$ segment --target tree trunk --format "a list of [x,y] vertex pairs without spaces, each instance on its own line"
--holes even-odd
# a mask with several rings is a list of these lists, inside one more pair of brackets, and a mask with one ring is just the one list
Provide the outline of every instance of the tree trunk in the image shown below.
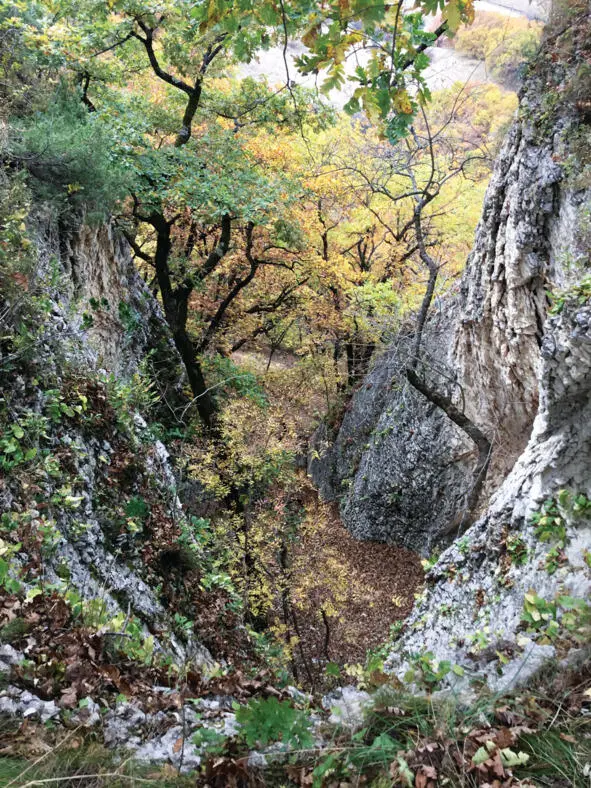
[[354,347],[352,342],[347,342],[346,345],[347,371],[348,386],[352,388],[355,384],[356,380],[355,371],[355,366]]
[[374,343],[363,344],[358,335],[352,340],[348,341],[346,346],[348,381],[349,386],[352,387],[367,374],[370,359],[374,349]]
[[208,430],[213,430],[216,425],[217,413],[217,407],[213,397],[207,388],[201,366],[196,357],[194,345],[185,328],[180,328],[173,333],[174,342],[184,363],[192,393],[196,401],[197,410],[202,421]]
[[171,330],[174,342],[183,362],[200,417],[207,429],[212,430],[216,426],[217,409],[215,400],[207,388],[201,367],[197,359],[195,348],[186,328],[187,314],[187,303],[192,289],[185,287],[173,289],[170,276],[169,259],[172,246],[170,234],[170,223],[160,214],[154,213],[150,218],[150,222],[157,232],[157,242],[154,260],[157,278],[166,319]]

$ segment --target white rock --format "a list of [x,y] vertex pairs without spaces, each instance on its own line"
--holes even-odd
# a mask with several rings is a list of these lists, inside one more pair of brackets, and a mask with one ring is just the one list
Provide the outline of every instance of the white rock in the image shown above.
[[331,712],[329,719],[329,724],[344,726],[354,731],[362,727],[364,723],[364,714],[372,705],[372,697],[366,692],[351,686],[347,686],[338,689],[325,696],[322,700],[323,707]]

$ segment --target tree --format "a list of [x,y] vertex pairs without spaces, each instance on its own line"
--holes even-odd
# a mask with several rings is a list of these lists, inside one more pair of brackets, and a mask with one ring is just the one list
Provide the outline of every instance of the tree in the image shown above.
[[453,402],[452,397],[439,391],[418,374],[419,367],[424,360],[422,350],[423,335],[440,272],[446,263],[445,255],[438,242],[436,228],[433,224],[434,206],[448,183],[457,176],[469,177],[471,166],[487,159],[485,151],[474,150],[466,153],[462,147],[447,143],[445,135],[450,119],[433,129],[425,110],[421,108],[421,121],[412,127],[412,134],[403,144],[377,159],[372,175],[358,168],[353,168],[353,175],[359,178],[359,188],[393,204],[406,206],[406,218],[395,226],[386,222],[376,209],[372,210],[394,239],[407,245],[406,260],[415,260],[422,266],[427,278],[424,294],[416,315],[413,341],[405,372],[410,384],[439,408],[474,442],[478,450],[473,486],[467,501],[466,511],[469,516],[477,502],[490,463],[491,443],[478,426]]
[[[424,272],[425,288],[416,313],[412,348],[401,356],[406,366],[404,373],[410,383],[440,409],[475,442],[478,452],[473,486],[467,502],[468,517],[476,503],[485,478],[490,457],[491,443],[475,423],[471,421],[449,395],[428,382],[423,371],[434,363],[423,355],[423,335],[441,271],[449,261],[441,242],[439,221],[447,213],[446,190],[455,177],[481,179],[482,163],[488,159],[487,150],[472,147],[454,132],[452,121],[465,99],[461,89],[451,107],[451,113],[433,126],[425,108],[421,107],[420,116],[411,127],[411,134],[400,144],[365,139],[362,154],[355,157],[331,156],[332,166],[347,179],[349,193],[353,193],[380,227],[395,256],[394,269],[400,274],[406,269],[414,270],[415,282],[420,275],[416,268]],[[357,247],[361,270],[371,267],[371,257],[367,257],[367,250],[374,252],[377,244],[360,239]],[[321,215],[323,246],[325,254],[328,248],[328,234],[339,222],[329,222]]]
[[[215,16],[196,16],[193,4],[163,3],[154,11],[149,6],[132,2],[107,5],[92,2],[73,5],[62,4],[52,27],[70,25],[75,32],[63,42],[66,56],[82,79],[82,100],[120,131],[119,148],[115,153],[118,166],[130,172],[131,209],[123,214],[122,223],[135,254],[154,269],[155,281],[172,335],[185,367],[198,410],[205,425],[212,428],[215,421],[215,400],[207,387],[198,355],[222,321],[229,304],[253,278],[262,261],[253,255],[255,226],[278,195],[271,180],[263,176],[236,137],[237,128],[229,129],[210,124],[200,128],[199,139],[192,141],[193,129],[202,103],[205,80],[217,59],[246,56],[265,43],[266,25],[257,18],[246,33],[222,28]],[[248,267],[243,276],[235,277],[207,325],[202,338],[196,342],[188,331],[189,305],[193,292],[216,270],[230,248],[232,234],[238,221],[242,221]],[[143,69],[147,64],[157,85],[150,85],[151,99],[137,113],[127,95],[129,88],[128,71]],[[265,91],[250,107],[234,109],[236,123],[243,127],[262,104],[279,103],[270,91]],[[201,240],[214,237],[209,249],[197,261]],[[162,100],[170,101],[170,108],[163,111]],[[95,96],[89,93],[96,84]]]
[[[354,384],[365,372],[372,348],[392,341],[401,319],[419,307],[422,296],[421,274],[412,225],[413,200],[404,197],[408,177],[395,172],[394,163],[408,163],[420,178],[428,176],[428,146],[420,140],[410,163],[402,142],[404,159],[364,121],[342,118],[335,127],[302,140],[287,130],[281,136],[258,132],[251,143],[270,168],[281,166],[301,187],[300,194],[288,207],[289,224],[299,232],[294,270],[270,268],[256,279],[231,311],[216,344],[231,353],[261,339],[272,355],[281,346],[310,361],[315,358],[319,369],[323,368],[328,384],[326,399],[328,408],[336,392]],[[515,98],[496,87],[457,87],[435,95],[429,109],[430,123],[437,132],[436,147],[438,179],[472,157],[463,170],[443,182],[435,200],[425,209],[426,231],[437,249],[445,249],[445,260],[437,275],[439,291],[459,273],[470,247],[489,170],[493,132],[507,122],[515,106]],[[392,199],[379,191],[379,185],[387,187]],[[414,131],[423,135],[420,123]],[[204,312],[198,304],[193,313]],[[204,292],[204,305],[211,295]]]
[[[47,16],[43,34],[62,55],[64,65],[76,74],[82,100],[89,110],[106,113],[122,138],[116,165],[126,169],[133,181],[131,208],[127,215],[127,234],[138,257],[155,268],[155,280],[174,340],[185,366],[200,416],[207,427],[215,426],[216,402],[206,384],[199,355],[205,346],[190,335],[188,324],[191,296],[219,266],[230,249],[237,223],[241,224],[248,271],[233,281],[205,331],[206,345],[220,324],[231,302],[252,282],[263,261],[253,256],[256,227],[272,202],[257,205],[251,194],[268,191],[255,168],[250,170],[237,137],[263,107],[268,115],[279,95],[293,102],[296,121],[301,128],[308,101],[300,103],[288,73],[283,91],[270,91],[246,106],[225,106],[217,78],[223,65],[251,59],[256,51],[280,40],[285,53],[289,36],[300,35],[311,51],[298,62],[303,73],[328,68],[325,92],[344,80],[344,58],[363,45],[371,51],[370,63],[355,70],[359,86],[348,110],[355,111],[361,102],[369,116],[383,124],[391,139],[397,139],[407,129],[420,104],[430,98],[422,74],[428,62],[423,50],[444,32],[452,32],[472,15],[472,0],[421,0],[417,13],[407,14],[401,3],[331,2],[320,7],[306,0],[266,2],[215,0],[204,2],[162,0],[157,5],[129,0],[114,0],[106,4],[95,0],[46,2]],[[442,8],[444,21],[433,35],[422,30],[422,15]],[[229,120],[231,127],[221,134],[204,120],[208,111]],[[195,265],[196,237],[205,235],[216,240]],[[147,86],[151,101],[143,102],[137,90]],[[409,92],[410,81],[419,85],[415,98]],[[135,100],[145,110],[139,112],[132,106]],[[149,245],[144,241],[149,227]],[[204,217],[203,204],[210,209]],[[184,248],[177,243],[182,235]]]
[[487,69],[495,79],[511,86],[519,85],[526,66],[539,48],[543,23],[518,17],[514,18],[492,13],[481,12],[470,29],[458,31],[453,43],[457,50],[475,58],[485,61]]

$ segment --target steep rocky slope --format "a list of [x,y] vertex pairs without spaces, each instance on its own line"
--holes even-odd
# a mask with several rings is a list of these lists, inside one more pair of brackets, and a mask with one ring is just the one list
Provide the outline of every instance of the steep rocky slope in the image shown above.
[[[588,143],[588,45],[585,32],[587,11],[574,5],[552,23],[553,32],[528,78],[518,115],[494,167],[474,245],[458,292],[447,296],[433,308],[424,340],[423,375],[433,387],[445,393],[486,433],[492,444],[491,464],[485,497],[498,487],[526,446],[538,405],[538,378],[549,290],[564,288],[582,277],[589,265],[589,209],[591,197],[586,150]],[[411,325],[392,347],[375,359],[372,371],[352,400],[336,436],[320,430],[315,441],[309,470],[326,499],[338,499],[345,524],[359,538],[387,540],[426,552],[443,536],[469,524],[466,508],[476,457],[475,445],[447,417],[407,383],[404,373],[411,343]]]
[[[549,659],[574,654],[590,640],[591,544],[591,434],[588,427],[591,398],[590,268],[591,236],[591,162],[589,158],[590,22],[587,4],[573,4],[555,18],[540,55],[531,72],[517,118],[495,166],[475,244],[458,293],[447,298],[431,317],[425,341],[427,357],[424,372],[432,384],[443,390],[487,433],[492,443],[492,459],[486,496],[496,489],[488,505],[481,499],[481,517],[470,528],[463,515],[476,453],[464,435],[404,380],[406,336],[376,361],[372,372],[354,397],[334,442],[313,456],[311,471],[326,496],[339,498],[345,523],[359,537],[391,540],[426,552],[440,536],[459,528],[460,534],[429,571],[427,588],[398,641],[391,645],[387,669],[412,686],[424,686],[425,677],[439,674],[459,692],[484,679],[494,690],[504,690],[524,681]],[[355,446],[359,432],[363,449]]]
[[[89,224],[76,212],[58,220],[47,206],[31,217],[30,235],[36,247],[35,263],[22,283],[33,311],[25,336],[6,337],[1,349],[3,439],[1,443],[0,502],[4,547],[20,539],[15,557],[22,569],[15,581],[32,590],[39,582],[57,584],[96,626],[115,630],[126,621],[134,621],[139,643],[169,652],[175,660],[194,660],[199,664],[212,658],[198,643],[178,640],[161,600],[158,559],[145,535],[165,531],[172,548],[182,535],[184,516],[177,498],[175,480],[165,447],[139,413],[155,399],[172,402],[181,379],[174,348],[167,338],[159,307],[135,270],[127,247],[110,224]],[[17,294],[6,301],[5,324],[20,321]]]
[[[285,740],[249,757],[233,706],[255,696],[309,703],[302,693],[227,674],[215,686],[204,681],[212,657],[187,631],[184,611],[199,619],[201,599],[192,596],[190,612],[170,604],[179,586],[192,593],[208,560],[193,539],[159,430],[139,415],[155,398],[149,380],[157,382],[159,402],[174,406],[181,374],[157,305],[135,271],[126,248],[109,225],[92,225],[75,215],[58,223],[44,208],[29,227],[38,249],[30,275],[14,280],[30,294],[37,321],[23,333],[0,337],[1,406],[0,561],[2,640],[0,647],[1,714],[42,723],[52,719],[100,731],[107,746],[132,749],[140,759],[170,762],[180,771],[198,766],[210,743],[217,766],[238,770],[247,785],[254,770],[284,758]],[[568,657],[589,639],[591,576],[591,405],[591,326],[589,248],[588,74],[570,61],[589,62],[588,18],[581,15],[549,42],[494,173],[474,251],[460,290],[434,309],[426,330],[424,376],[465,408],[494,441],[490,488],[500,485],[483,516],[446,550],[428,574],[428,587],[397,642],[390,644],[385,669],[412,690],[432,690],[441,683],[468,694],[483,680],[499,692],[525,680],[551,657]],[[410,326],[382,356],[352,402],[333,446],[326,448],[319,437],[311,468],[327,497],[340,497],[344,518],[356,536],[394,540],[426,551],[446,529],[465,526],[464,511],[472,480],[474,449],[463,433],[405,382],[403,375],[413,338]],[[324,700],[333,725],[362,726],[362,707],[373,702],[367,693],[345,687]],[[313,734],[311,758],[334,757],[334,727],[324,729],[321,716],[305,711]],[[389,752],[388,774],[402,745],[377,735],[370,754]],[[2,320],[18,315],[18,292],[2,303]],[[216,612],[221,638],[233,620],[222,604]],[[549,316],[545,289],[565,289]],[[407,746],[424,740],[423,719],[419,718]],[[397,700],[379,712],[405,718]],[[560,100],[544,99],[553,86],[561,88]],[[175,561],[190,577],[173,576]],[[438,748],[439,729],[425,750]],[[231,784],[223,771],[216,784]]]
[[548,319],[541,351],[540,404],[529,443],[481,519],[443,553],[428,575],[428,587],[389,659],[389,668],[402,678],[413,664],[413,655],[426,654],[435,662],[446,660],[465,671],[461,677],[453,675],[455,689],[466,688],[474,678],[485,678],[493,689],[502,691],[524,682],[550,658],[562,656],[589,643],[591,619],[588,603],[591,592],[591,426],[591,306],[579,304],[579,294],[573,293],[558,316]]
[[[372,369],[348,406],[341,426],[332,444],[326,427],[321,427],[315,435],[308,469],[325,500],[339,500],[342,520],[356,538],[389,541],[413,549],[428,551],[440,532],[462,509],[464,499],[469,489],[474,458],[470,442],[459,428],[406,382],[404,371],[413,348],[413,335],[411,329],[399,337],[397,343],[378,356]],[[448,302],[443,310],[432,317],[425,331],[428,365],[425,377],[441,390],[451,389],[448,371],[441,361],[450,357],[453,336],[449,323],[455,304]]]

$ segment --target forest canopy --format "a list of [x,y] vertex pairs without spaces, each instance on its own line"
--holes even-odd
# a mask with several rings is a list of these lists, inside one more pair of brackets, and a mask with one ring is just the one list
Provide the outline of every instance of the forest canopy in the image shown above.
[[[499,88],[458,86],[433,98],[426,81],[427,48],[474,19],[472,0],[423,0],[410,12],[401,4],[281,2],[60,2],[5,3],[0,17],[11,122],[8,149],[34,176],[33,188],[66,208],[84,204],[86,212],[111,213],[127,238],[146,281],[157,292],[183,362],[202,423],[214,429],[219,413],[216,389],[227,356],[262,339],[272,348],[283,346],[302,356],[321,357],[333,391],[359,380],[375,347],[393,328],[392,321],[416,304],[423,287],[412,260],[421,265],[421,245],[445,250],[443,281],[458,272],[469,245],[485,182],[491,142],[514,108],[514,99]],[[285,78],[279,85],[245,75],[249,61],[274,46],[285,64]],[[344,116],[330,102],[331,91],[351,85]],[[319,90],[297,84],[299,78],[316,74]],[[304,47],[293,63],[286,57],[289,42]]]

